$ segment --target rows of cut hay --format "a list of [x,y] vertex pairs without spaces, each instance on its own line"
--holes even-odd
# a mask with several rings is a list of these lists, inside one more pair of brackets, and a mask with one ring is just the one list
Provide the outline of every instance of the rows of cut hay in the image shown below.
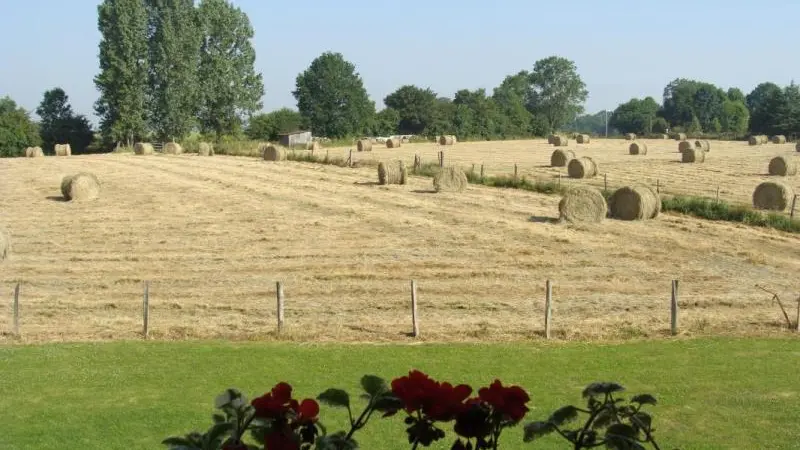
[[629,149],[629,155],[646,155],[648,150],[647,145],[643,142],[634,141],[630,144]]
[[768,166],[768,171],[769,175],[778,176],[793,176],[797,174],[797,166],[795,161],[789,157],[778,156],[771,159]]
[[62,180],[61,185],[61,191],[65,200],[78,202],[95,200],[99,197],[100,187],[100,183],[97,177],[92,173],[82,172],[72,175],[65,176]]
[[595,177],[598,173],[598,167],[592,158],[586,157],[582,157],[580,158],[572,159],[568,164],[567,168],[569,177],[579,179]]
[[70,144],[55,144],[54,150],[56,156],[71,156],[71,148]]
[[390,162],[380,162],[378,166],[378,181],[380,185],[396,184],[403,185],[407,184],[407,178],[408,176],[407,169],[403,161],[394,161]]
[[551,167],[563,167],[567,166],[568,162],[576,158],[575,153],[571,150],[557,149],[552,152],[551,158]]
[[621,220],[637,220],[652,219],[658,216],[661,210],[661,201],[660,196],[652,187],[644,185],[638,184],[636,185],[623,187],[615,191],[609,199],[609,211],[611,217]]
[[570,222],[600,222],[607,216],[608,208],[605,198],[600,191],[592,187],[582,186],[577,186],[565,193],[558,205],[560,219]]
[[37,146],[38,147],[27,147],[25,150],[25,156],[28,157],[44,157],[44,154],[42,148]]
[[759,184],[756,188],[753,194],[753,206],[757,209],[777,211],[785,211],[790,204],[794,196],[794,190],[789,186],[783,183],[770,181]]

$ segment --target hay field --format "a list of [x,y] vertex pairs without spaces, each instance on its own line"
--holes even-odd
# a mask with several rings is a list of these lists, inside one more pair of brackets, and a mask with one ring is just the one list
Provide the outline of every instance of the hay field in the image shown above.
[[[525,339],[542,335],[545,279],[554,279],[554,336],[565,339],[607,339],[667,335],[670,279],[681,279],[681,327],[683,334],[770,334],[779,332],[780,313],[767,295],[753,288],[756,282],[780,292],[786,301],[797,295],[797,274],[800,269],[800,237],[769,230],[667,215],[648,222],[607,221],[596,225],[561,225],[549,221],[557,216],[559,198],[520,191],[471,186],[463,193],[431,193],[431,178],[410,177],[409,186],[378,186],[376,169],[357,169],[232,157],[207,158],[190,155],[135,156],[130,154],[0,160],[0,222],[13,236],[14,255],[0,266],[0,331],[2,340],[11,340],[10,294],[16,281],[22,282],[21,324],[24,341],[137,339],[141,330],[142,280],[151,280],[151,334],[159,339],[200,338],[272,339],[275,326],[275,280],[285,282],[287,327],[281,339],[320,341],[405,341],[410,330],[409,279],[418,279],[422,340],[476,341]],[[103,184],[99,200],[76,204],[60,201],[60,176],[80,171],[93,172]],[[448,152],[452,157],[466,145]],[[516,154],[531,153],[519,146]]]
[[[800,153],[796,152],[793,143],[749,146],[747,142],[711,141],[711,150],[702,164],[682,164],[677,141],[644,139],[637,140],[647,144],[648,155],[629,155],[630,141],[619,139],[594,139],[588,144],[578,144],[571,139],[568,147],[558,147],[574,151],[577,157],[589,156],[596,161],[599,167],[598,177],[590,180],[574,181],[603,187],[603,174],[607,175],[609,187],[619,187],[632,182],[660,183],[662,193],[696,195],[715,198],[718,186],[721,200],[752,205],[752,192],[759,183],[771,178],[768,174],[769,161],[776,156],[786,156],[800,161]],[[557,147],[548,144],[546,139],[533,140],[473,142],[459,143],[453,146],[440,146],[434,143],[406,144],[398,149],[388,149],[381,145],[375,145],[372,152],[353,152],[355,160],[368,159],[401,158],[409,165],[413,162],[415,154],[419,154],[424,162],[437,162],[437,152],[444,149],[446,163],[459,165],[469,171],[474,163],[478,173],[481,164],[485,165],[485,175],[512,174],[516,162],[519,175],[535,179],[555,179],[562,174],[562,182],[570,183],[566,168],[550,168],[550,156]],[[328,151],[331,156],[346,156],[349,148],[333,148]],[[784,180],[800,193],[800,178],[791,177]]]

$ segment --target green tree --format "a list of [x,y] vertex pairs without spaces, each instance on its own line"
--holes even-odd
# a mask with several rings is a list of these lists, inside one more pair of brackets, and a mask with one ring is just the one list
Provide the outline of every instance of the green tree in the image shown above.
[[456,117],[458,121],[456,134],[460,138],[483,139],[494,139],[505,135],[505,119],[492,98],[487,96],[484,88],[471,91],[465,89],[458,91],[455,95],[453,102],[456,106]]
[[609,125],[623,133],[634,133],[643,135],[650,134],[652,130],[653,123],[656,119],[659,108],[658,104],[651,96],[644,99],[632,99],[618,106],[609,119]]
[[[370,128],[370,134],[376,136],[387,136],[397,134],[407,134],[399,131],[399,126],[401,119],[400,113],[395,109],[387,107],[375,114],[373,122]],[[431,122],[428,126],[432,125],[435,112],[435,109],[431,114]]]
[[[586,133],[605,136],[606,122],[606,113],[603,111],[597,112],[599,113],[582,115],[578,116],[574,122],[563,127],[563,131],[570,131],[582,133]],[[619,133],[610,124],[609,127],[609,134]],[[609,115],[609,122],[612,116]]]
[[745,96],[742,91],[738,88],[732,87],[733,88],[729,88],[726,94],[728,100],[733,101],[740,101],[744,103],[746,100],[745,101]]
[[568,59],[556,56],[552,56],[536,62],[530,76],[530,95],[528,109],[534,115],[539,115],[545,119],[550,130],[558,129],[572,120],[579,114],[583,112],[583,105],[588,95],[585,85],[577,72],[576,64]]
[[703,129],[697,116],[693,114],[689,127],[687,128],[687,132],[691,134],[695,134],[702,133]]
[[255,140],[278,141],[280,133],[286,133],[301,130],[304,126],[304,120],[300,113],[287,107],[264,114],[261,114],[251,117],[246,133],[249,138]]
[[22,156],[25,148],[40,145],[41,141],[37,124],[32,121],[29,115],[24,109],[20,107],[9,97],[2,97],[0,100],[0,157],[13,157]]
[[694,114],[694,97],[699,87],[699,83],[695,81],[686,79],[675,79],[664,88],[663,100],[662,115],[671,125],[686,128],[691,124]]
[[293,94],[297,101],[299,111],[308,122],[316,135],[338,138],[361,134],[368,129],[375,113],[375,104],[369,98],[362,81],[353,64],[345,60],[341,53],[326,52],[315,59],[307,70],[297,76],[296,89]]
[[398,128],[399,134],[422,134],[431,124],[433,119],[436,97],[436,93],[429,89],[424,89],[411,85],[403,85],[394,92],[385,97],[384,102],[385,106],[398,112],[400,119]]
[[230,134],[248,117],[261,108],[264,89],[262,75],[256,72],[254,66],[256,55],[251,42],[254,36],[254,30],[247,15],[227,0],[201,0],[198,9],[198,15],[202,30],[200,54],[200,68],[198,76],[201,96],[199,116],[201,128],[204,132],[213,132],[219,137],[224,134]]
[[723,113],[721,122],[722,132],[731,133],[735,136],[743,136],[747,131],[749,126],[750,114],[744,102],[740,100],[728,100],[723,105]]
[[715,127],[715,120],[718,125],[719,120],[722,115],[722,106],[727,97],[724,91],[709,83],[700,83],[693,97],[693,110],[699,121],[702,129],[709,131],[713,131]]
[[95,137],[88,119],[84,116],[75,114],[70,106],[67,94],[60,88],[54,88],[44,93],[42,101],[35,112],[40,116],[40,134],[44,148],[48,151],[52,151],[55,144],[62,143],[70,144],[72,151],[77,154],[84,153]]
[[779,121],[778,110],[783,107],[784,97],[782,90],[778,85],[770,82],[758,84],[754,89],[746,98],[746,102],[750,113],[750,132],[757,134],[771,134],[775,129],[774,124]]
[[669,123],[662,117],[657,117],[652,120],[652,126],[651,133],[658,133],[662,134],[666,133],[669,128]]
[[99,57],[100,73],[93,79],[101,97],[96,101],[94,109],[100,120],[100,130],[106,143],[124,142],[129,146],[147,133],[147,100],[149,64],[147,35],[148,25],[147,12],[142,0],[106,0],[98,6],[98,26],[101,36],[99,47]]
[[530,73],[525,70],[513,75],[507,76],[499,86],[495,88],[492,97],[500,113],[504,116],[505,126],[504,135],[511,137],[521,137],[531,135],[531,126],[532,116],[526,107],[530,99]]
[[457,134],[455,122],[457,106],[449,98],[441,97],[436,99],[434,110],[433,122],[431,126],[426,130],[425,134],[429,137],[435,137],[441,135]]
[[159,138],[178,140],[186,136],[196,127],[199,108],[201,98],[198,79],[198,72],[202,34],[193,0],[146,0],[149,15],[150,69],[150,79],[151,113],[150,120]]

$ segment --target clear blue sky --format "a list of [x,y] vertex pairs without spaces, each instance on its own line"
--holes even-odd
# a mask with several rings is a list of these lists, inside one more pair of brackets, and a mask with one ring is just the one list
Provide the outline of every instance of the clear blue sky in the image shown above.
[[[520,0],[406,0],[402,2],[355,0],[233,0],[249,15],[256,32],[257,69],[263,73],[265,85],[264,110],[296,105],[291,93],[296,76],[320,53],[330,50],[340,52],[355,65],[379,110],[384,97],[402,84],[415,84],[451,97],[458,89],[493,88],[507,75],[531,67],[537,59],[556,54],[574,60],[590,93],[585,107],[589,113],[612,108],[632,97],[651,95],[660,101],[665,84],[678,77],[708,81],[725,88],[737,85],[746,93],[763,80],[783,85],[800,76],[800,58],[796,55],[800,32],[795,21],[800,15],[800,0],[675,0],[658,2],[649,0],[524,1]],[[0,0],[0,96],[9,95],[28,110],[34,110],[44,90],[61,85],[70,97],[74,109],[93,118],[92,105],[97,96],[92,80],[98,69],[96,12],[97,0]]]

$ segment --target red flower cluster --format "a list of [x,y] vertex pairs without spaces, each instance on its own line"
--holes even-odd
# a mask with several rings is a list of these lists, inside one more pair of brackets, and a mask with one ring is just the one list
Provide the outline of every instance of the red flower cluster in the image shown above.
[[[265,437],[265,450],[300,450],[300,438],[317,422],[320,409],[317,401],[310,399],[305,399],[300,402],[292,398],[292,386],[282,381],[274,386],[271,391],[255,399],[251,403],[255,411],[255,417],[272,421],[272,429]],[[294,434],[297,429],[301,429],[301,437]]]
[[449,383],[441,383],[432,379],[427,375],[414,369],[408,375],[393,380],[391,384],[393,394],[401,400],[407,413],[419,411],[434,421],[449,421],[454,419],[456,415],[464,409],[466,400],[472,392],[472,388],[467,385],[460,385],[454,386]]
[[479,389],[479,399],[489,405],[496,414],[499,414],[515,423],[520,421],[530,409],[525,405],[530,399],[529,395],[519,386],[503,386],[500,380],[496,380],[488,387]]

